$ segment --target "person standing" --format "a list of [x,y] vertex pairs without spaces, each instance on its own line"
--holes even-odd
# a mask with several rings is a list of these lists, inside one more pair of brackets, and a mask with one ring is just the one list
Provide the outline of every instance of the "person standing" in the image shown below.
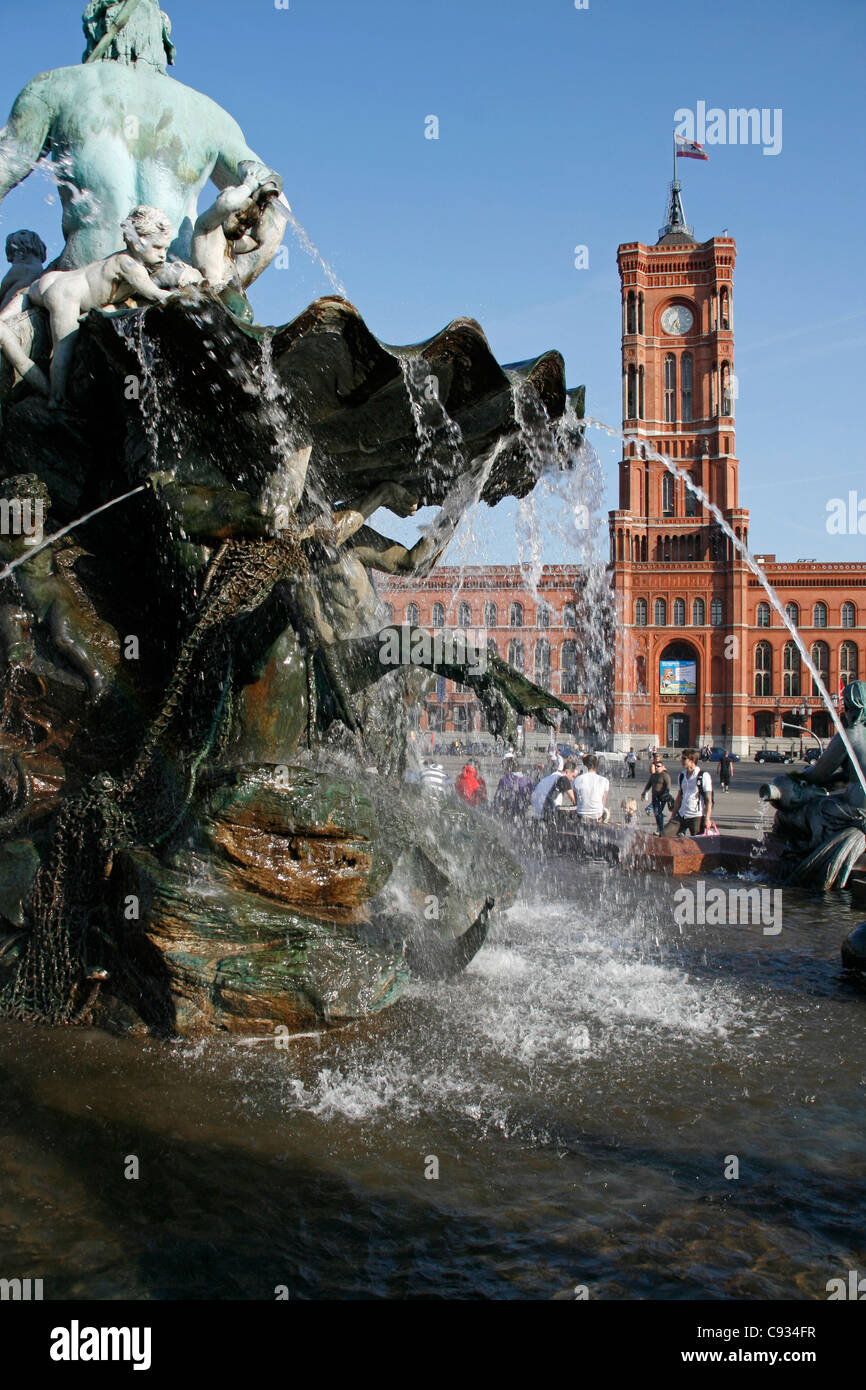
[[593,754],[586,754],[583,759],[584,771],[574,784],[574,794],[577,813],[584,821],[607,821],[610,817],[610,813],[606,806],[606,801],[610,784],[608,779],[598,774],[598,758]]
[[628,769],[628,777],[635,780],[637,759],[634,748],[632,746],[624,758]]
[[496,813],[509,817],[515,820],[522,819],[526,813],[532,789],[532,781],[526,776],[521,774],[514,755],[510,753],[503,758],[503,774],[494,792],[493,808]]
[[469,805],[475,807],[485,804],[487,800],[487,790],[485,781],[480,775],[477,765],[469,761],[460,772],[455,785],[456,794]]
[[719,779],[720,787],[723,791],[728,792],[732,776],[732,760],[727,751],[724,751],[719,762]]
[[643,789],[643,794],[650,793],[651,797],[651,809],[656,821],[658,832],[661,836],[664,832],[664,816],[666,808],[672,800],[671,780],[663,761],[660,757],[650,764],[650,775]]
[[694,836],[706,833],[712,818],[713,797],[712,780],[709,773],[699,769],[697,750],[689,749],[683,752],[681,759],[683,768],[678,777],[678,793],[674,804],[672,817],[663,833],[669,838],[690,834]]

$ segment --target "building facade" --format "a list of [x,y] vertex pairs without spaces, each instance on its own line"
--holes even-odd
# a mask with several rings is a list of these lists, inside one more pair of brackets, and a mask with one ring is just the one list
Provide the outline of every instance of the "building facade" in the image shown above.
[[[524,673],[531,680],[560,697],[570,708],[559,720],[561,732],[578,735],[594,744],[606,734],[609,697],[602,693],[599,676],[605,668],[605,638],[596,616],[587,610],[584,568],[574,565],[544,566],[535,588],[526,569],[516,565],[454,568],[441,565],[423,580],[381,579],[378,585],[388,623],[407,623],[432,630],[462,631],[493,646],[498,655]],[[423,704],[418,726],[425,730],[463,735],[486,731],[484,709],[471,689],[442,679],[435,682]]]
[[[619,467],[619,507],[610,514],[610,560],[618,614],[614,707],[615,748],[658,743],[669,748],[710,742],[747,754],[753,741],[795,736],[805,729],[823,739],[832,732],[830,717],[786,625],[735,544],[749,545],[749,513],[740,503],[735,427],[734,316],[735,241],[724,235],[699,244],[686,224],[677,183],[672,186],[667,223],[654,246],[632,241],[618,246],[618,264],[621,284],[623,432],[627,437]],[[774,555],[757,555],[757,563],[780,598],[830,692],[837,700],[841,684],[863,673],[866,614],[866,563],[778,562]]]
[[[791,634],[736,544],[750,545],[748,510],[741,506],[735,424],[734,279],[737,245],[727,234],[698,243],[685,221],[679,186],[672,184],[667,221],[654,245],[628,241],[618,246],[622,324],[622,428],[626,439],[619,467],[619,506],[609,514],[610,572],[615,620],[612,680],[606,680],[598,625],[586,611],[585,572],[579,566],[545,566],[536,596],[520,566],[439,568],[424,580],[389,580],[380,587],[395,622],[410,621],[426,627],[485,628],[500,654],[570,705],[561,727],[593,746],[609,741],[615,749],[720,744],[743,755],[767,741],[830,736],[833,724]],[[835,701],[843,684],[866,675],[866,563],[782,562],[759,551],[755,559],[792,621]],[[472,693],[441,681],[425,705],[421,726],[462,734],[484,729],[483,711]]]

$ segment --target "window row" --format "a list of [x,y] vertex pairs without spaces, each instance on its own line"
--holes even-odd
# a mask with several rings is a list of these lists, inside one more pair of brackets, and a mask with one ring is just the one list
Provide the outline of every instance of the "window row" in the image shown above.
[[[510,605],[508,626],[521,629],[525,624],[525,611],[522,604],[515,602]],[[499,615],[496,603],[488,602],[484,605],[484,628],[495,628],[499,626]],[[536,608],[536,627],[545,628],[552,626],[552,611],[548,605],[541,603]],[[435,628],[446,626],[446,608],[441,602],[432,604],[430,625]],[[460,603],[457,610],[456,626],[461,629],[473,626],[470,606],[466,603]],[[568,604],[563,607],[562,620],[564,628],[576,628],[577,624],[575,606]],[[420,625],[420,613],[418,605],[413,602],[407,606],[405,621],[411,625]],[[394,610],[391,604],[385,603],[386,622],[394,622]]]
[[[802,661],[800,652],[794,642],[786,642],[782,655],[782,696],[799,696],[806,693],[802,676]],[[762,641],[756,644],[754,651],[754,691],[756,696],[770,696],[774,694],[772,665],[773,651],[770,643]],[[858,679],[859,654],[857,644],[847,640],[841,644],[839,650],[839,683],[845,685]],[[829,687],[830,673],[830,650],[828,644],[822,641],[811,645],[811,660],[825,687]],[[811,695],[816,696],[820,694],[816,680],[811,678]]]
[[[673,626],[686,626],[686,600],[676,597],[671,607],[671,620]],[[668,604],[664,598],[657,598],[654,603],[653,618],[655,626],[668,626]],[[714,598],[710,604],[710,626],[719,627],[724,626],[724,603],[720,598]],[[692,604],[692,626],[706,626],[706,605],[704,599],[696,598]],[[648,601],[640,597],[635,604],[635,626],[646,626],[648,621]]]
[[[813,605],[811,626],[815,628],[825,628],[828,624],[828,609],[826,603],[818,602]],[[856,626],[856,609],[853,602],[842,603],[840,618],[842,628],[852,628]],[[758,604],[756,611],[756,627],[771,627],[771,609],[769,604],[763,602]],[[800,626],[800,606],[795,602],[790,602],[785,607],[786,616],[796,626]]]
[[[624,306],[624,321],[623,326],[625,334],[645,334],[645,308],[643,292],[631,290],[627,294]],[[710,316],[710,330],[729,330],[732,322],[730,294],[727,287],[722,287],[718,296],[713,295]]]

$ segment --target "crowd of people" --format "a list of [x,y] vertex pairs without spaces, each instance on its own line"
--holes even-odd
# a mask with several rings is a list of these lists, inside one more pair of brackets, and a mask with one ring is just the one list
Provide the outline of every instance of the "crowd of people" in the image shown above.
[[[532,771],[525,770],[512,749],[502,757],[502,771],[491,799],[477,760],[467,761],[454,781],[434,759],[426,759],[418,777],[423,787],[434,795],[455,796],[472,807],[491,810],[495,815],[517,822],[549,823],[559,809],[573,814],[585,822],[609,823],[612,817],[608,802],[611,781],[599,771],[599,759],[592,752],[566,758],[554,749],[548,753],[548,765],[536,764]],[[667,837],[718,833],[712,818],[714,794],[712,776],[700,768],[697,751],[689,748],[682,753],[676,788],[662,756],[652,749],[649,772],[642,794],[646,811],[654,818],[658,833]],[[623,826],[638,826],[638,801],[636,796],[624,798],[620,804]],[[634,779],[637,760],[632,749],[625,757],[627,779]],[[727,768],[728,777],[721,776],[725,790],[731,774]]]

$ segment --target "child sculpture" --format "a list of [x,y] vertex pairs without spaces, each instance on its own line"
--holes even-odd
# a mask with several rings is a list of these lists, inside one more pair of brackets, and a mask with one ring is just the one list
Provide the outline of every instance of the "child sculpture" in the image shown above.
[[203,274],[209,285],[239,317],[252,319],[252,312],[243,291],[270,263],[283,237],[284,221],[272,204],[281,196],[282,182],[276,174],[263,172],[262,167],[252,161],[242,161],[238,169],[244,182],[224,190],[213,205],[197,218],[193,233],[191,259],[194,266]]
[[[81,317],[93,309],[104,309],[122,304],[130,297],[163,303],[172,293],[154,283],[153,274],[165,265],[173,231],[164,213],[152,207],[140,206],[132,210],[122,226],[127,249],[76,270],[47,272],[12,299],[0,313],[0,350],[31,386],[49,396],[53,409],[62,405]],[[49,384],[41,371],[22,349],[6,320],[33,306],[43,308],[49,313],[53,348]]]
[[[33,625],[42,626],[53,648],[87,684],[91,698],[99,699],[111,670],[111,657],[117,646],[116,636],[96,615],[59,566],[52,545],[36,550],[33,536],[0,536],[0,560],[7,562],[18,559],[32,549],[32,557],[19,564],[5,587],[14,582],[19,594],[18,601],[6,594],[0,602],[0,638],[8,666],[24,666],[38,674],[45,673],[46,667],[37,654],[31,630]],[[52,503],[47,488],[35,474],[7,478],[0,486],[0,498],[33,503],[40,509],[43,522]]]
[[47,254],[47,248],[36,232],[25,229],[9,234],[6,241],[6,256],[12,267],[0,283],[0,311],[18,294],[29,287],[34,281],[42,275]]

